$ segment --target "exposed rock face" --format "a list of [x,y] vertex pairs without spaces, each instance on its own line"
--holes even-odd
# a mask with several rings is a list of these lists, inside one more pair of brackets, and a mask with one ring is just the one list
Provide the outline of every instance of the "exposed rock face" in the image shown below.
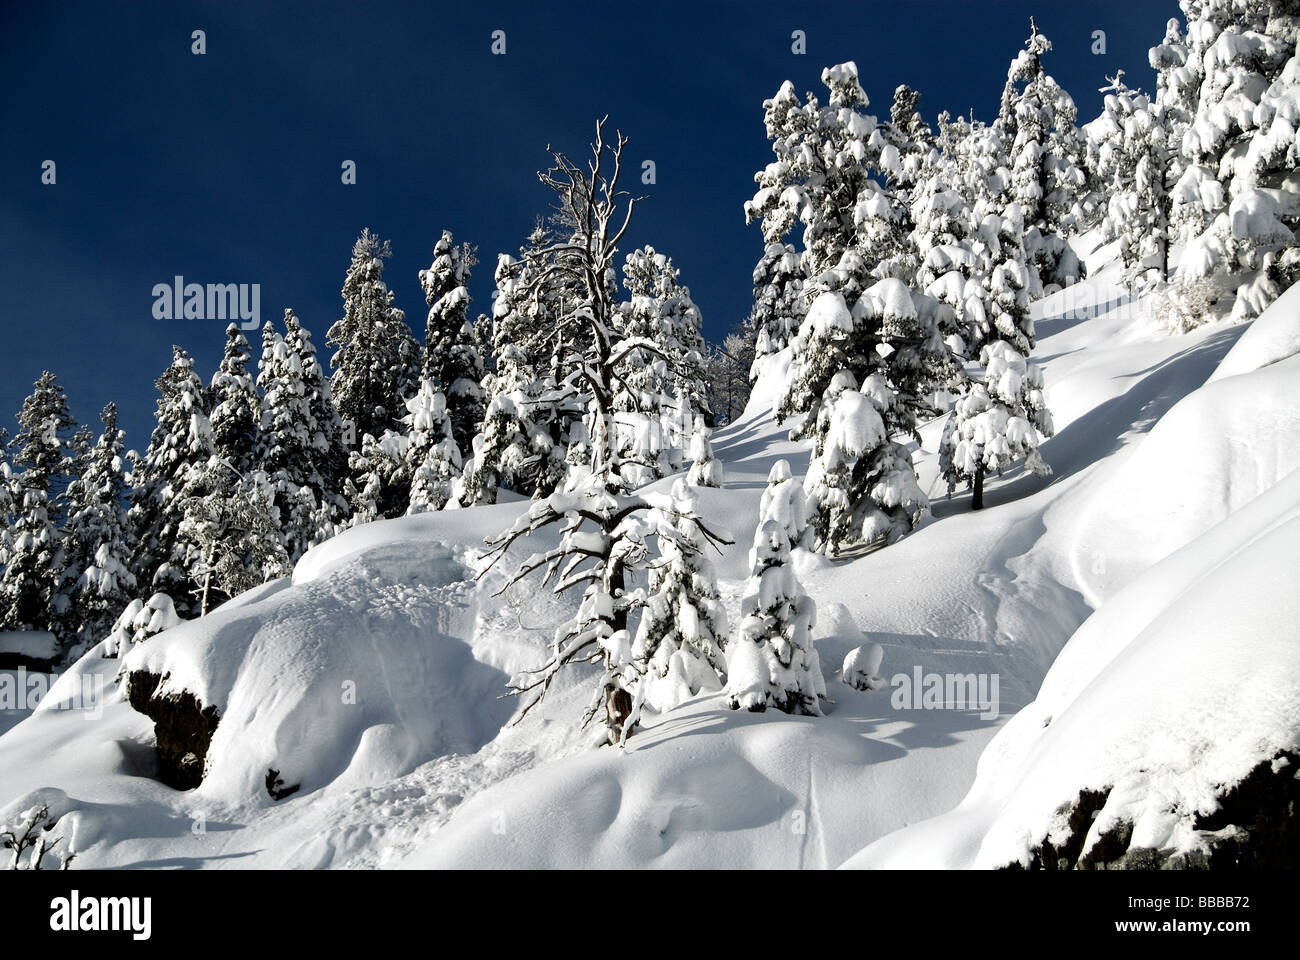
[[[1131,846],[1132,823],[1124,821],[1100,837],[1084,855],[1081,850],[1095,815],[1103,808],[1110,791],[1082,790],[1067,812],[1068,834],[1064,842],[1054,845],[1046,839],[1031,850],[1030,870],[1099,869],[1297,869],[1300,862],[1300,755],[1286,751],[1256,765],[1243,780],[1218,795],[1219,808],[1209,815],[1197,815],[1192,823],[1202,842],[1202,848],[1189,852]],[[1024,864],[1010,863],[1002,869],[1025,869]]]
[[146,671],[133,671],[126,677],[126,693],[128,701],[135,710],[151,718],[155,724],[156,753],[160,764],[159,779],[167,785],[179,790],[195,789],[202,781],[205,770],[205,758],[219,721],[215,707],[202,705],[190,692],[155,695],[164,677]]

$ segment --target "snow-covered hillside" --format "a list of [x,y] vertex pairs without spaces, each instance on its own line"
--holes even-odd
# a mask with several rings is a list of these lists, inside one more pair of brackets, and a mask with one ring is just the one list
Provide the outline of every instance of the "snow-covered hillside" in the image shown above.
[[[625,749],[592,747],[595,731],[577,729],[592,684],[579,667],[516,727],[508,725],[518,701],[499,699],[510,676],[539,665],[573,604],[526,580],[497,597],[505,576],[495,570],[476,580],[483,537],[507,528],[525,505],[517,501],[364,524],[308,552],[292,574],[137,646],[121,661],[91,649],[27,718],[0,737],[0,822],[45,800],[78,854],[77,866],[330,867],[363,866],[994,866],[1020,860],[1064,828],[1060,810],[1084,791],[1109,791],[1092,831],[1131,821],[1133,846],[1194,846],[1194,815],[1209,813],[1215,793],[1279,752],[1300,749],[1300,671],[1294,654],[1300,511],[1300,293],[1293,289],[1251,325],[1214,324],[1170,337],[1128,303],[1086,319],[1065,314],[1066,292],[1034,305],[1055,436],[1039,448],[1054,473],[1045,479],[1016,470],[987,484],[985,511],[971,513],[966,493],[945,501],[936,453],[943,422],[925,424],[916,461],[935,508],[915,532],[888,548],[838,561],[799,552],[796,571],[817,606],[816,641],[831,700],[823,718],[732,712],[715,693],[646,720]],[[734,624],[761,494],[774,462],[788,458],[798,474],[809,456],[774,424],[762,383],[745,417],[712,438],[727,477],[722,489],[699,489],[700,512],[736,542],[714,561]],[[201,705],[217,714],[201,786],[181,792],[160,783],[153,721],[129,705],[123,676],[160,678],[138,701],[193,699],[192,713],[155,711],[176,738],[193,732]],[[933,710],[918,696],[900,708],[898,683],[862,692],[839,681],[838,665],[867,639],[882,645],[884,678],[975,675],[992,701]],[[1094,302],[1123,301],[1114,266],[1086,281]],[[102,710],[59,709],[102,682]],[[282,786],[297,791],[272,800],[268,770]],[[520,558],[540,548],[534,540],[511,548]]]

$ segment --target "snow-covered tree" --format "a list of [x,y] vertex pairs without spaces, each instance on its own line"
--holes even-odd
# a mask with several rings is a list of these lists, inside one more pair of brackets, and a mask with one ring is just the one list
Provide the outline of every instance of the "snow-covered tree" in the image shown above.
[[[67,432],[74,426],[63,390],[51,372],[43,371],[18,413],[19,432],[10,443],[14,466],[21,471],[14,480],[14,520],[7,562],[0,577],[0,628],[11,630],[51,630],[63,623],[60,590],[64,583],[64,563],[58,507],[70,470]],[[60,635],[60,641],[66,646],[73,638]]]
[[919,265],[916,279],[917,287],[942,304],[938,315],[940,330],[953,353],[964,358],[976,332],[987,324],[984,290],[980,281],[984,265],[973,213],[959,192],[951,188],[941,175],[936,173],[918,184],[912,213],[915,227],[911,238]]
[[1183,6],[1188,20],[1186,74],[1178,77],[1180,83],[1190,78],[1200,79],[1195,111],[1182,140],[1185,167],[1172,195],[1174,220],[1186,245],[1178,271],[1179,286],[1209,281],[1236,293],[1232,313],[1237,319],[1256,316],[1300,274],[1300,254],[1294,234],[1300,219],[1300,204],[1296,200],[1297,129],[1300,125],[1300,59],[1296,55],[1296,10],[1284,0],[1247,4],[1229,0],[1186,0]]
[[[269,320],[264,326],[262,356],[259,364],[258,383],[263,393],[258,464],[274,489],[274,505],[282,526],[282,543],[291,562],[296,562],[310,546],[325,538],[346,515],[346,502],[342,494],[347,462],[339,415],[330,402],[330,390],[309,335],[291,308],[285,310],[285,335],[278,334]],[[241,477],[251,473],[232,462]]]
[[701,692],[720,690],[725,673],[726,614],[719,597],[714,571],[705,553],[707,544],[696,521],[696,495],[680,477],[672,487],[672,509],[655,514],[659,556],[649,569],[649,588],[632,646],[632,661],[644,665],[644,703],[661,714]]
[[[566,667],[577,662],[599,663],[603,669],[585,721],[602,714],[607,742],[622,744],[633,731],[645,693],[642,681],[647,666],[635,656],[629,618],[644,600],[641,592],[630,589],[629,579],[645,566],[649,538],[654,532],[651,511],[682,511],[629,492],[623,473],[614,402],[620,365],[632,349],[657,350],[655,342],[645,338],[619,339],[613,275],[617,246],[625,234],[636,202],[619,185],[626,139],[620,134],[612,147],[604,142],[603,120],[597,123],[591,159],[584,169],[561,153],[552,153],[556,166],[540,174],[541,181],[555,194],[574,231],[571,239],[532,251],[525,265],[537,267],[530,282],[537,297],[547,269],[568,274],[577,294],[560,308],[554,342],[561,346],[556,365],[557,385],[568,393],[586,398],[590,468],[571,473],[563,488],[537,501],[510,529],[490,540],[488,571],[521,538],[556,524],[562,532],[557,546],[527,558],[507,579],[503,590],[540,569],[556,591],[584,590],[576,619],[558,630],[550,657],[542,667],[515,681],[513,692],[527,698],[519,718],[542,700],[555,677]],[[694,523],[705,540],[721,542],[696,516],[680,515],[673,523]]]
[[1053,424],[1045,403],[1041,370],[1011,343],[1005,340],[994,340],[983,348],[980,359],[985,371],[982,379],[973,380],[967,391],[956,403],[941,440],[940,465],[951,491],[960,482],[970,483],[973,492],[972,509],[983,507],[983,480],[988,473],[1001,471],[1012,462],[1023,458],[1027,469],[1038,475],[1048,475],[1051,471],[1038,452],[1039,438],[1053,436]]
[[251,353],[247,341],[237,324],[230,324],[226,331],[226,343],[222,361],[210,384],[211,408],[210,418],[215,452],[242,473],[252,469],[258,460],[262,411],[254,380],[248,369]]
[[214,450],[214,440],[205,405],[205,390],[186,351],[175,345],[171,365],[155,383],[159,393],[155,414],[155,425],[146,454],[135,459],[131,473],[130,508],[128,514],[132,540],[136,547],[132,571],[141,592],[168,594],[181,616],[191,617],[198,586],[187,574],[191,545],[180,542],[179,529],[184,515],[181,494],[193,470],[205,467]]
[[721,487],[724,479],[724,469],[722,463],[716,459],[709,437],[710,432],[704,425],[703,420],[698,420],[690,442],[691,466],[687,474],[686,480],[689,485],[701,487]]
[[918,413],[929,408],[926,398],[938,382],[949,377],[950,362],[937,325],[938,303],[927,297],[912,294],[900,280],[889,278],[874,284],[850,310],[841,293],[827,290],[816,297],[795,343],[796,365],[778,414],[781,419],[803,415],[792,431],[792,438],[813,440],[813,457],[805,483],[818,548],[833,554],[856,542],[894,541],[910,531],[929,504],[918,486],[908,450],[893,437],[915,432]]
[[[765,243],[780,243],[802,222],[804,276],[815,278],[832,269],[840,269],[839,280],[857,285],[842,291],[846,298],[855,299],[871,277],[898,276],[906,245],[906,205],[892,196],[879,182],[881,153],[887,145],[875,116],[865,112],[869,102],[859,82],[856,64],[848,62],[823,70],[822,79],[830,93],[824,106],[811,94],[802,102],[788,80],[773,98],[764,102],[766,128],[776,159],[754,177],[760,188],[745,206],[747,222],[761,220]],[[857,270],[847,270],[841,261],[852,246],[859,250]]]
[[633,485],[648,482],[678,467],[690,438],[691,426],[697,418],[709,415],[706,347],[701,332],[701,316],[671,259],[646,246],[629,254],[624,265],[624,284],[631,298],[619,307],[619,337],[628,340],[642,338],[654,344],[655,352],[637,348],[628,352],[619,366],[614,403],[619,416],[625,468]]
[[751,576],[741,603],[741,620],[736,636],[727,647],[727,701],[729,708],[760,712],[772,708],[793,714],[822,715],[820,702],[827,694],[812,633],[816,617],[815,602],[805,594],[794,573],[790,543],[783,526],[775,520],[767,520],[757,528],[750,556]]
[[1130,284],[1148,271],[1155,268],[1161,281],[1168,276],[1168,253],[1170,244],[1171,202],[1167,176],[1175,151],[1171,142],[1171,122],[1160,105],[1124,84],[1122,69],[1101,92],[1106,93],[1103,113],[1093,125],[1091,134],[1097,142],[1096,170],[1108,198],[1103,236],[1117,238]]
[[120,612],[136,596],[137,584],[130,570],[132,551],[129,541],[125,504],[124,435],[118,425],[116,405],[110,402],[101,413],[103,429],[94,446],[78,461],[74,479],[68,486],[64,548],[68,557],[67,578],[72,583],[69,620],[76,625],[77,635],[81,643],[94,643],[107,636]]
[[281,537],[279,512],[275,504],[277,489],[262,470],[241,476],[221,457],[213,455],[205,465],[192,471],[180,498],[183,514],[179,534],[191,546],[189,576],[197,585],[198,613],[204,616],[218,604],[267,581],[291,574],[292,566]]
[[549,386],[546,377],[550,351],[542,349],[548,332],[547,313],[552,308],[551,287],[538,275],[546,273],[544,252],[549,235],[539,227],[531,236],[520,260],[502,253],[496,272],[497,294],[494,305],[493,338],[495,369],[483,380],[487,401],[482,428],[473,439],[455,495],[462,505],[496,502],[498,488],[505,486],[527,495],[548,493],[564,477],[569,440],[558,412],[556,399],[559,395],[552,377]]
[[809,549],[813,548],[813,531],[808,521],[806,498],[802,481],[793,476],[789,462],[783,458],[776,462],[769,472],[768,481],[760,500],[759,527],[769,520],[776,521],[782,526],[792,549],[798,548]]
[[485,370],[473,328],[468,316],[470,272],[477,262],[475,247],[468,244],[455,245],[450,231],[444,230],[434,250],[434,257],[430,267],[420,271],[419,277],[429,309],[426,326],[423,377],[433,381],[436,389],[445,396],[457,449],[469,449],[484,420],[485,406],[482,386]]
[[1076,125],[1077,111],[1071,97],[1043,68],[1042,58],[1053,46],[1031,20],[1031,36],[1010,66],[996,125],[1011,144],[1012,168],[1011,198],[1020,205],[1025,221],[1024,246],[1036,270],[1035,292],[1047,284],[1066,286],[1083,278],[1084,270],[1065,237],[1078,223],[1082,212],[1080,203],[1086,188],[1086,141]]
[[[756,332],[753,346],[755,365],[760,359],[779,353],[789,345],[797,333],[807,309],[804,292],[805,277],[800,257],[793,245],[781,242],[766,243],[763,255],[753,271],[754,302],[748,323]],[[760,368],[756,365],[746,371],[752,382],[758,375]]]
[[327,343],[338,348],[330,363],[334,370],[330,395],[343,421],[352,424],[356,436],[381,436],[385,430],[395,428],[405,399],[414,391],[419,379],[419,347],[406,323],[404,313],[394,305],[394,296],[383,280],[383,261],[392,255],[388,241],[381,242],[367,228],[356,241],[342,291],[345,315],[329,329]]
[[408,441],[406,452],[406,469],[410,477],[408,515],[443,509],[453,499],[454,485],[462,467],[461,456],[453,435],[453,425],[444,395],[436,390],[432,380],[426,379],[415,396],[407,401],[407,415],[403,420]]

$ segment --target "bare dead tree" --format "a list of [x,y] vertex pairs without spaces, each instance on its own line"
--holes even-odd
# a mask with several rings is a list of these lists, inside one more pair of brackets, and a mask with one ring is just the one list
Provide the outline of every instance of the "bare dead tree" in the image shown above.
[[550,239],[529,249],[517,267],[534,310],[541,313],[543,298],[559,285],[577,292],[573,301],[559,305],[555,354],[563,391],[572,399],[580,399],[591,412],[592,466],[572,477],[566,487],[539,501],[507,531],[489,540],[483,577],[519,539],[555,524],[562,528],[558,546],[527,558],[507,580],[500,593],[536,571],[544,570],[543,583],[559,593],[580,587],[585,593],[576,619],[557,633],[548,663],[511,685],[511,694],[527,698],[517,722],[544,698],[559,671],[572,663],[602,663],[606,671],[583,722],[589,722],[603,709],[610,742],[623,743],[634,727],[640,704],[635,695],[639,667],[629,659],[629,615],[643,599],[627,590],[628,573],[644,565],[654,528],[645,515],[656,509],[697,524],[707,541],[717,544],[732,542],[706,527],[698,517],[675,512],[670,499],[629,495],[622,473],[613,398],[621,385],[620,364],[632,351],[642,350],[671,363],[652,339],[620,337],[616,321],[615,255],[640,200],[619,186],[627,138],[618,132],[612,144],[605,142],[606,117],[598,121],[590,158],[583,167],[560,151],[550,150],[554,165],[538,177],[556,195],[560,221],[572,232],[567,238]]

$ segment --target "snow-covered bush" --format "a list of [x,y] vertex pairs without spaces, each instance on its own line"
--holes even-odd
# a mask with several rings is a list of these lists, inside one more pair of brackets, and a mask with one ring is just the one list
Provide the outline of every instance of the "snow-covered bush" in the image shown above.
[[881,664],[883,659],[883,648],[877,643],[871,642],[854,648],[846,655],[842,665],[841,674],[842,682],[858,690],[866,691],[880,689],[887,685],[887,681],[880,673]]

